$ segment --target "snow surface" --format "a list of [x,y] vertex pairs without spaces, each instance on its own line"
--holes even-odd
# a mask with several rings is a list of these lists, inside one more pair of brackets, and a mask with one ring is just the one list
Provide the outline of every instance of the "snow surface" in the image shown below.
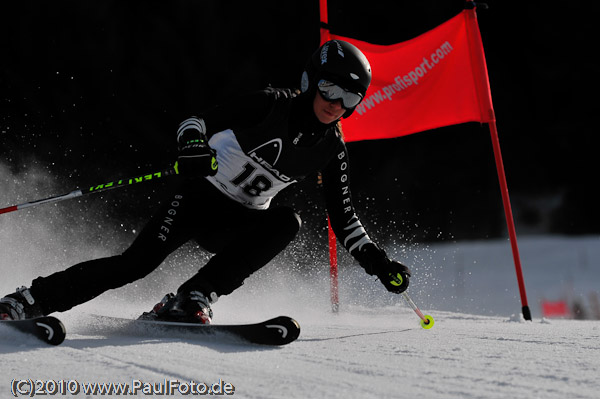
[[[216,323],[252,322],[284,314],[298,319],[302,329],[299,340],[287,346],[273,348],[217,340],[167,339],[133,337],[94,325],[89,313],[134,317],[151,307],[166,291],[172,291],[206,259],[189,246],[168,258],[163,267],[141,281],[113,291],[68,312],[56,314],[65,324],[69,335],[61,346],[54,348],[0,326],[0,397],[9,398],[13,379],[87,383],[153,384],[158,389],[168,381],[179,381],[184,388],[190,382],[211,384],[221,381],[235,386],[233,397],[254,398],[598,398],[600,390],[600,320],[542,319],[538,302],[543,298],[583,303],[588,316],[594,311],[587,299],[599,292],[600,237],[524,236],[519,241],[529,302],[534,316],[533,322],[523,321],[510,246],[507,239],[425,245],[400,245],[386,248],[398,259],[412,266],[414,277],[408,292],[424,312],[436,318],[433,329],[421,329],[418,318],[399,296],[390,294],[341,254],[340,311],[336,314],[330,311],[327,254],[311,254],[301,237],[291,248],[249,279],[243,287],[231,295],[222,298],[213,306]],[[41,275],[57,271],[79,261],[114,254],[130,241],[136,232],[126,228],[108,235],[104,222],[77,223],[76,204],[43,207],[0,216],[0,288],[5,294]],[[66,397],[122,397],[126,395],[87,395],[82,390],[76,395],[56,395]],[[171,395],[137,393],[140,397],[181,397],[176,388]],[[298,259],[310,267],[290,267],[291,259]],[[30,200],[44,195],[19,192]],[[3,198],[4,206],[17,202],[15,198]],[[18,191],[11,187],[2,193]]]

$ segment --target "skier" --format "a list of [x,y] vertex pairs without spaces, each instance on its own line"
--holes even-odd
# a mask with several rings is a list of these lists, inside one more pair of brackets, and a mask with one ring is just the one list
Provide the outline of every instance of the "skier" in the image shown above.
[[175,168],[183,178],[168,200],[162,205],[126,251],[120,255],[84,262],[48,276],[35,278],[29,288],[24,287],[0,299],[0,319],[26,319],[66,310],[94,298],[107,290],[117,288],[144,277],[157,268],[168,255],[189,240],[195,239],[201,247],[213,254],[207,264],[179,287],[176,294],[168,294],[149,312],[143,314],[140,318],[210,324],[213,314],[211,307],[220,296],[229,294],[241,286],[246,278],[269,262],[291,242],[301,226],[300,217],[289,207],[269,207],[272,199],[279,191],[311,174],[321,171],[326,203],[332,227],[338,239],[369,275],[377,276],[389,292],[398,293],[405,291],[409,284],[410,270],[399,262],[391,260],[368,236],[354,210],[348,185],[348,157],[339,121],[351,114],[364,97],[371,80],[370,64],[363,53],[350,43],[334,39],[322,45],[308,61],[302,76],[300,91],[270,88],[240,96],[181,123],[177,131],[178,157]]

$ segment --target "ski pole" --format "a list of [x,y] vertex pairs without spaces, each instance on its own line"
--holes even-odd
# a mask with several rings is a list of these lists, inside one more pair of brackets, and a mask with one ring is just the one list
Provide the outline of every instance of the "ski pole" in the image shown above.
[[402,295],[406,301],[413,310],[421,320],[421,325],[424,329],[428,329],[432,328],[434,324],[434,320],[432,316],[428,315],[424,315],[421,311],[408,295],[406,291],[405,290],[402,294]]
[[158,179],[167,176],[174,175],[178,173],[175,167],[170,168],[162,171],[124,179],[120,179],[100,184],[93,185],[86,189],[75,190],[68,193],[34,201],[24,203],[3,208],[0,208],[0,214],[8,213],[19,210],[38,205],[59,202],[65,200],[74,198],[89,194],[96,193],[144,182]]

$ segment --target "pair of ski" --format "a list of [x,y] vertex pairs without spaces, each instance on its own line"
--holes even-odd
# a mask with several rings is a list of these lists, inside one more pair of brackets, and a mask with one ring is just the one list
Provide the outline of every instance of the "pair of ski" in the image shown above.
[[[212,336],[216,337],[225,336],[244,342],[256,344],[276,346],[289,344],[297,339],[300,333],[300,327],[297,321],[287,316],[281,316],[258,323],[233,325],[217,324],[203,325],[199,324],[127,319],[104,316],[93,316],[98,320],[129,333],[136,335],[163,337],[184,337],[191,338],[199,336]],[[62,321],[52,316],[45,316],[36,318],[16,321],[0,321],[1,325],[6,325],[34,336],[52,345],[60,345],[66,337],[66,331]],[[431,329],[434,324],[434,319],[429,315],[423,314],[407,293],[403,291],[402,295],[408,304],[421,320],[421,326],[425,329]]]
[[[102,316],[94,316],[94,318],[130,333],[137,335],[165,337],[220,337],[225,336],[243,342],[255,344],[275,346],[285,345],[296,340],[300,333],[300,325],[293,319],[286,316],[280,316],[260,323],[232,325],[218,324],[203,325],[199,324],[125,319],[121,318]],[[0,321],[0,325],[5,325],[31,335],[51,345],[60,345],[66,337],[66,329],[60,320],[52,316],[45,316],[31,319],[13,321],[11,320]]]

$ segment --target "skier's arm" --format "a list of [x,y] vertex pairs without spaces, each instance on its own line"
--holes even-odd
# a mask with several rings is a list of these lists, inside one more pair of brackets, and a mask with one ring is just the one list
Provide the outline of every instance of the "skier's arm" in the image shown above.
[[349,179],[349,157],[345,146],[342,142],[336,155],[322,171],[324,195],[331,225],[336,237],[365,270],[368,274],[378,276],[383,284],[390,292],[401,293],[408,287],[410,271],[407,267],[395,261],[390,260],[384,251],[375,244],[368,235],[359,219],[352,202]]
[[191,177],[213,175],[217,173],[216,151],[209,146],[208,141],[214,134],[229,128],[233,129],[241,127],[253,126],[261,122],[267,115],[275,98],[269,91],[264,90],[249,93],[236,97],[181,122],[177,132],[177,141],[179,151],[177,165],[178,173]]

